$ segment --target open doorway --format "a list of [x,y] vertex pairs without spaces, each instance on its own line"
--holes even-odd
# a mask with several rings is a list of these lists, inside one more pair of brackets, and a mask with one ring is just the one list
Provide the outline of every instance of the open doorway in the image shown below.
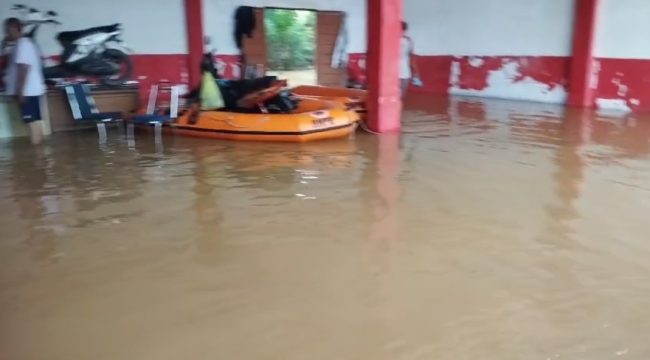
[[264,22],[267,46],[267,66],[269,75],[274,75],[287,80],[291,86],[306,85],[315,85],[319,82],[316,67],[316,35],[317,15],[315,11],[289,9],[267,8],[264,12]]

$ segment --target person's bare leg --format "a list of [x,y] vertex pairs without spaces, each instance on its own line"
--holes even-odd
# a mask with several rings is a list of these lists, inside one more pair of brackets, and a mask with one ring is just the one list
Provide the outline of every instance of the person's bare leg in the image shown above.
[[43,140],[43,125],[41,120],[37,121],[29,122],[30,134],[32,144],[37,145],[41,144]]
[[400,79],[400,83],[401,95],[402,99],[404,99],[406,95],[408,88],[410,79]]

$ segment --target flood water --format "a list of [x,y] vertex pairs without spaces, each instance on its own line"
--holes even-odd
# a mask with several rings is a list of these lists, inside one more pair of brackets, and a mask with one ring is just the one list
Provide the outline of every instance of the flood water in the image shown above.
[[558,359],[650,359],[650,117],[591,113],[538,104],[459,99],[409,104],[402,136],[358,134],[354,139],[308,144],[259,144],[167,137],[157,146],[149,134],[139,134],[135,146],[113,131],[106,145],[99,146],[94,132],[56,135],[47,147],[33,149],[26,139],[0,144],[0,360],[140,359],[285,359],[344,360],[479,359],[483,360]]

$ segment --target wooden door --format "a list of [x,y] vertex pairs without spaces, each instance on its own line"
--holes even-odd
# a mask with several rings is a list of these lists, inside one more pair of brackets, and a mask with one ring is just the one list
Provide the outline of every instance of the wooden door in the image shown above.
[[341,87],[345,86],[347,75],[347,69],[332,68],[331,64],[334,50],[338,34],[343,22],[344,16],[342,12],[326,11],[320,11],[317,13],[316,50],[316,64],[317,76],[319,85],[328,86]]

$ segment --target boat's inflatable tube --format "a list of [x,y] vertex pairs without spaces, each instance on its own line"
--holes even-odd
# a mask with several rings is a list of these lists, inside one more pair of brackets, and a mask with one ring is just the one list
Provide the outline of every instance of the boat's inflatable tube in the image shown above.
[[300,102],[297,110],[290,114],[252,114],[221,111],[204,111],[200,112],[188,111],[175,122],[170,125],[170,129],[177,135],[193,136],[232,140],[253,141],[303,142],[348,136],[355,131],[360,116],[355,111],[347,109],[336,102],[314,99],[305,99]]

